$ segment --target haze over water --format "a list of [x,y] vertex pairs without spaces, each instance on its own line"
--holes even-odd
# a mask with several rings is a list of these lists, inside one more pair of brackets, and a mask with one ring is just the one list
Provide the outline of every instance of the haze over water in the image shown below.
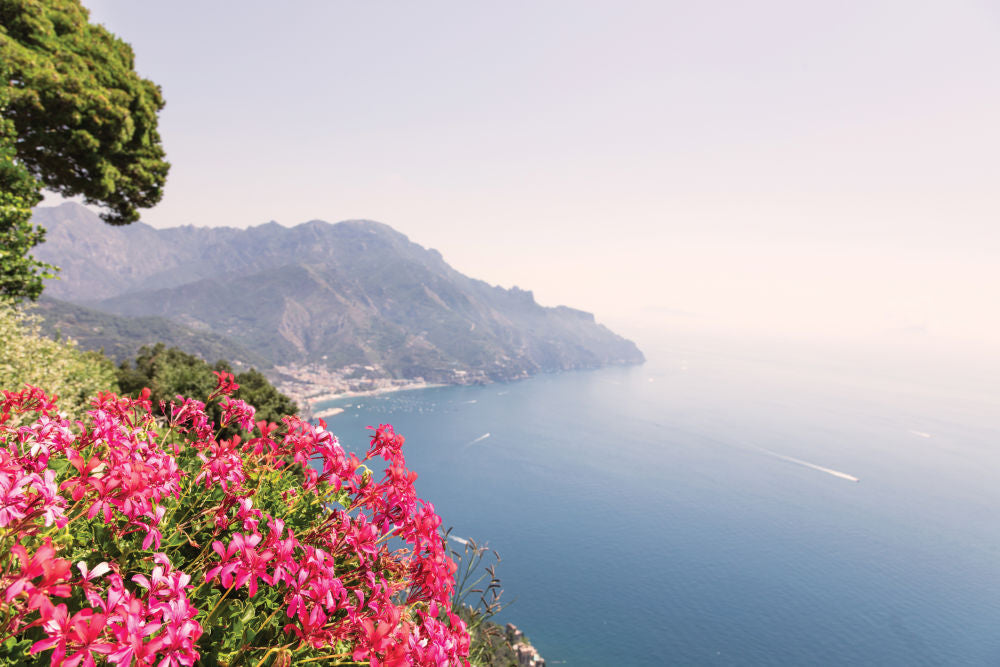
[[488,543],[504,557],[498,571],[512,604],[499,619],[519,624],[551,665],[775,664],[984,665],[1000,662],[1000,526],[997,521],[1000,418],[1000,397],[987,367],[974,372],[917,355],[859,354],[857,350],[760,345],[697,337],[652,335],[638,341],[650,360],[644,366],[544,375],[520,383],[439,388],[339,400],[348,410],[328,422],[345,446],[359,451],[367,442],[365,426],[389,422],[405,435],[407,464],[419,473],[417,493],[432,502],[457,535]]

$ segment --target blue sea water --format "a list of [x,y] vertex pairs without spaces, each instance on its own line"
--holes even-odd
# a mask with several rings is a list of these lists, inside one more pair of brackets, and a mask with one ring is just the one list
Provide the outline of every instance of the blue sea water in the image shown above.
[[418,473],[417,494],[433,503],[454,534],[490,544],[503,556],[498,569],[508,599],[517,599],[499,618],[520,625],[550,665],[1000,665],[1000,404],[995,375],[951,384],[917,365],[872,363],[830,355],[684,341],[658,341],[643,346],[650,361],[641,366],[545,375],[517,383],[427,389],[344,399],[321,406],[346,408],[327,423],[348,449],[364,451],[368,424],[391,423],[405,436],[407,465]]

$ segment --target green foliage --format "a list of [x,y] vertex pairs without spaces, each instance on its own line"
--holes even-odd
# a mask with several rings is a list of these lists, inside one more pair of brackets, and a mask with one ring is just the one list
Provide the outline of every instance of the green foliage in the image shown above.
[[157,115],[164,103],[158,86],[135,73],[132,47],[100,26],[88,23],[89,13],[77,0],[0,0],[0,59],[6,63],[6,85],[9,91],[2,116],[13,121],[18,160],[46,187],[66,195],[83,195],[87,202],[109,207],[103,219],[112,224],[125,224],[138,220],[137,208],[148,208],[160,200],[168,169],[157,128]]
[[[126,361],[119,367],[118,381],[123,394],[137,396],[145,386],[151,390],[150,398],[155,406],[161,401],[171,401],[178,393],[187,396],[208,395],[215,386],[215,378],[212,373],[213,368],[202,359],[176,348],[167,348],[162,342],[151,347],[147,346],[142,347],[132,366]],[[214,370],[228,370],[228,368],[218,368]]]
[[[151,391],[150,398],[155,406],[160,401],[170,401],[178,395],[191,396],[208,395],[215,389],[217,379],[213,371],[233,372],[230,363],[221,360],[211,365],[200,358],[174,347],[169,348],[161,342],[153,346],[143,346],[133,363],[123,362],[117,370],[117,380],[123,394],[137,397],[143,389],[148,387]],[[270,422],[278,422],[283,415],[298,413],[294,402],[275,388],[264,375],[254,368],[235,376],[240,387],[235,396],[257,407],[257,419],[265,419]],[[213,420],[219,421],[221,413],[217,404],[209,407],[209,413]]]
[[[520,667],[518,657],[506,635],[504,628],[497,624],[490,621],[481,621],[474,629],[470,628],[470,662],[478,667]],[[475,614],[471,607],[465,606],[459,610],[458,615],[467,625],[477,621]]]
[[281,415],[297,413],[298,409],[295,403],[288,397],[278,391],[259,370],[252,368],[245,372],[236,374],[235,378],[240,387],[235,396],[244,400],[257,408],[258,418],[274,421]]
[[[486,545],[480,546],[473,540],[450,537],[451,541],[456,541],[463,545],[462,552],[452,548],[451,555],[457,565],[455,586],[451,601],[452,611],[462,618],[471,636],[470,659],[472,664],[493,667],[516,667],[518,663],[517,657],[506,638],[503,629],[489,620],[511,603],[501,600],[503,590],[495,569],[501,560],[498,553]],[[489,554],[494,562],[484,565],[483,561]],[[446,537],[451,536],[448,530]]]
[[[30,223],[32,207],[41,200],[38,183],[23,165],[15,161],[15,146],[12,120],[0,116],[0,296],[16,300],[37,299],[43,288],[43,279],[53,277],[53,266],[36,260],[28,254],[30,249],[44,240],[44,229]],[[9,92],[5,87],[0,87],[0,109],[4,108]],[[0,56],[0,76],[5,71],[5,64]]]
[[41,334],[37,317],[23,313],[10,303],[0,302],[0,387],[11,389],[23,388],[25,384],[42,387],[59,396],[59,407],[72,418],[82,417],[91,399],[97,392],[116,389],[114,365],[99,352],[85,352],[78,349],[73,341],[54,341]]
[[44,239],[44,230],[30,223],[32,207],[40,201],[43,186],[67,196],[82,195],[86,202],[108,207],[102,219],[111,224],[127,224],[138,219],[137,208],[148,208],[160,200],[169,165],[165,160],[157,129],[157,115],[164,103],[157,85],[136,75],[132,48],[100,26],[88,23],[88,11],[76,0],[0,0],[0,295],[17,300],[37,298],[54,267],[31,258],[28,251]]

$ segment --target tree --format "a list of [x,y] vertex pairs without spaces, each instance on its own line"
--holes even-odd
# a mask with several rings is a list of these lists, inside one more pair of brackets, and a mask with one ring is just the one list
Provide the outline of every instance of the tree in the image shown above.
[[[142,346],[133,362],[124,361],[117,370],[117,381],[123,395],[139,396],[144,388],[150,388],[150,399],[155,407],[161,401],[169,402],[179,394],[187,396],[208,395],[216,387],[218,380],[213,371],[234,372],[228,361],[220,360],[210,364],[198,357],[174,347],[168,348],[163,342],[152,346]],[[240,389],[233,395],[257,407],[257,418],[273,422],[279,421],[283,415],[296,414],[299,410],[294,402],[275,388],[262,373],[253,368],[247,371],[235,374],[235,379]],[[209,416],[217,422],[221,416],[221,410],[216,404],[208,408]]]
[[0,251],[0,294],[15,299],[36,299],[42,290],[42,281],[55,268],[32,259],[27,252],[44,239],[44,230],[30,223],[31,208],[40,201],[43,187],[67,196],[83,196],[85,202],[105,207],[102,219],[115,226],[137,221],[139,208],[148,208],[160,200],[168,169],[157,128],[158,114],[164,103],[158,86],[135,73],[132,47],[100,26],[88,23],[89,13],[77,0],[0,0]]

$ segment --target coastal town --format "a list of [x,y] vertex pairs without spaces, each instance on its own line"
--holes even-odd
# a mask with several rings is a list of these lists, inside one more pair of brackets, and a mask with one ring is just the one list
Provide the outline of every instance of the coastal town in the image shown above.
[[[299,406],[300,414],[305,418],[322,418],[339,414],[340,408],[334,408],[313,412],[316,405],[345,397],[377,394],[395,391],[426,388],[443,385],[428,383],[422,377],[410,378],[393,378],[380,366],[356,364],[333,370],[319,364],[298,365],[291,364],[274,366],[274,382],[276,387]],[[448,384],[467,384],[484,383],[486,379],[473,376],[462,370],[455,370],[454,376],[455,381]]]

